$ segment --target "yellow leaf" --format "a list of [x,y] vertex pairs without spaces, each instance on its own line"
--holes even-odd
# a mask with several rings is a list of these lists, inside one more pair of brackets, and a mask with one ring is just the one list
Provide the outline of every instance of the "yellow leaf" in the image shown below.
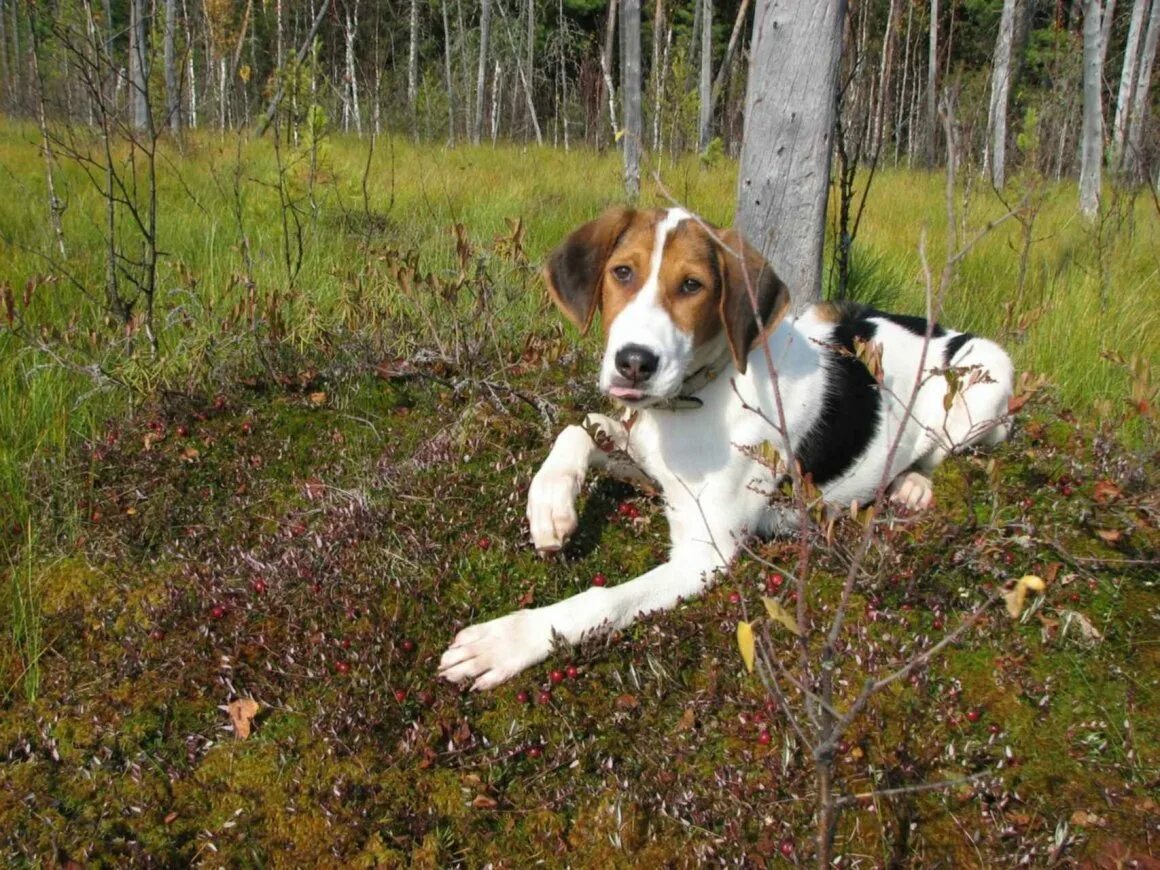
[[1013,618],[1017,618],[1022,614],[1028,590],[1040,593],[1045,589],[1044,581],[1036,575],[1025,575],[1018,580],[1013,588],[1003,593],[1009,615]]
[[309,396],[310,403],[316,406],[320,406],[326,403],[327,399],[327,393],[323,391],[319,391],[315,392],[312,392]]
[[249,697],[230,702],[227,707],[236,738],[240,740],[250,737],[252,722],[260,708],[258,702]]
[[737,630],[737,639],[740,653],[745,664],[748,672],[752,673],[754,669],[755,651],[756,649],[755,638],[752,626],[749,622],[742,621],[738,623]]
[[777,599],[763,596],[762,600],[765,606],[767,612],[772,619],[782,625],[794,635],[800,637],[802,632],[796,620],[781,604]]

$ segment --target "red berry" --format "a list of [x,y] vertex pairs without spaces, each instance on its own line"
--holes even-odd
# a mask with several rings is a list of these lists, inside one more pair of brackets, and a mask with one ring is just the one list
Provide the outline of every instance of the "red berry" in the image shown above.
[[407,692],[402,689],[395,689],[394,694],[395,700],[399,703],[404,703],[407,698]]
[[767,580],[767,585],[774,590],[778,589],[784,584],[784,577],[780,573],[776,573],[769,576]]
[[343,650],[348,650],[351,648],[351,642],[348,638],[344,638],[340,644]]
[[842,741],[836,746],[837,750],[840,755],[845,755],[849,753],[851,747],[848,741]]
[[980,710],[976,708],[972,708],[966,712],[966,718],[972,723],[976,722],[980,719],[982,714]]
[[566,667],[565,672],[566,676],[570,679],[574,679],[578,677],[579,671],[577,667],[572,664],[570,664]]
[[479,538],[477,544],[478,548],[485,551],[489,549],[491,545],[490,537],[483,536]]
[[346,675],[350,673],[351,667],[350,663],[344,660],[340,660],[335,663],[335,668],[338,673],[342,675]]
[[165,632],[160,629],[155,629],[150,632],[149,637],[151,641],[158,642],[164,640],[165,636]]
[[731,604],[739,604],[741,601],[741,596],[738,591],[734,590],[729,593],[728,599]]
[[211,616],[215,619],[222,619],[226,614],[226,607],[223,605],[215,605],[211,611]]
[[942,630],[944,624],[942,619],[937,618],[933,620],[932,626],[935,631]]
[[537,759],[541,757],[542,751],[539,746],[531,746],[527,751],[528,758]]
[[1033,500],[1030,498],[1024,498],[1021,503],[1022,508],[1026,510],[1032,508],[1034,504]]
[[1061,493],[1064,497],[1070,497],[1073,491],[1071,485],[1064,485],[1059,488]]
[[253,584],[254,592],[260,595],[265,594],[268,588],[266,583],[263,579],[258,579]]
[[530,698],[526,691],[521,690],[517,694],[517,701],[522,704],[526,704],[529,702]]
[[402,651],[406,653],[410,653],[414,651],[415,647],[415,642],[409,639],[404,639],[400,644]]
[[634,505],[630,504],[627,514],[628,518],[633,520],[640,517],[640,512],[638,508]]
[[769,745],[771,742],[771,735],[769,731],[764,729],[759,732],[758,738],[758,743],[761,745]]
[[323,586],[319,583],[315,582],[310,587],[311,591],[315,594],[320,594],[323,590]]
[[189,436],[189,430],[187,426],[183,425],[176,426],[176,433],[178,436],[183,438]]
[[998,735],[1001,731],[1000,726],[996,723],[991,723],[988,727],[989,732],[993,735]]
[[424,706],[429,707],[435,703],[435,697],[434,693],[428,690],[426,690],[420,693],[420,701]]
[[564,673],[557,669],[555,669],[550,672],[549,678],[552,684],[560,684],[565,678]]
[[617,513],[621,516],[627,516],[633,507],[630,502],[625,501],[619,504],[617,508]]
[[541,705],[546,705],[550,703],[552,697],[550,689],[544,689],[539,691],[537,698],[537,703]]
[[593,576],[592,581],[592,586],[603,587],[606,585],[606,578],[604,574],[598,572]]
[[788,859],[794,854],[794,844],[792,840],[787,838],[782,841],[779,848],[782,855]]

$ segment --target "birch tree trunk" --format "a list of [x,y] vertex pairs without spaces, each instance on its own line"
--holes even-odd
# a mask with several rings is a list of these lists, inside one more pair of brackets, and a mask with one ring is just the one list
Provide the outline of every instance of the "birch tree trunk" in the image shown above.
[[482,0],[481,7],[479,61],[476,87],[475,114],[473,120],[472,143],[479,145],[482,130],[487,68],[488,48],[490,32],[491,0]]
[[1124,166],[1127,176],[1136,182],[1142,179],[1144,168],[1142,153],[1145,129],[1148,120],[1150,103],[1149,98],[1152,68],[1157,54],[1157,44],[1160,39],[1160,0],[1152,0],[1152,4],[1142,58],[1139,67],[1139,71],[1131,106],[1131,113],[1128,123],[1127,140],[1124,155]]
[[358,2],[354,2],[353,7],[353,12],[348,9],[344,17],[345,69],[345,84],[344,115],[348,115],[344,120],[344,127],[349,128],[349,122],[353,121],[356,132],[360,137],[362,133],[361,122],[361,115],[357,79],[357,69],[355,61],[355,42],[358,26]]
[[1149,0],[1134,0],[1117,97],[1113,126],[1110,166],[1121,171],[1123,167],[1123,153],[1131,104],[1134,97],[1140,48],[1140,42],[1145,14],[1149,5]]
[[452,146],[455,141],[454,93],[453,75],[451,57],[452,45],[450,35],[449,21],[447,7],[447,0],[441,0],[441,7],[444,36],[444,55],[445,75],[448,104],[448,141]]
[[717,74],[713,81],[711,103],[711,114],[715,114],[718,103],[728,80],[731,67],[746,19],[750,0],[742,0],[739,7],[738,11],[726,50]]
[[707,148],[710,138],[712,118],[712,34],[713,0],[703,0],[699,89],[698,151],[702,152]]
[[1101,79],[1101,0],[1083,0],[1083,117],[1080,186],[1080,211],[1088,220],[1095,217],[1099,210],[1103,137]]
[[662,53],[664,22],[664,0],[654,0],[653,36],[651,60],[651,75],[653,82],[652,143],[653,152],[660,150],[660,119],[665,77],[665,65],[662,59]]
[[621,0],[621,46],[622,52],[621,81],[624,119],[623,124],[624,133],[623,144],[625,188],[627,197],[634,201],[638,198],[640,190],[640,165],[643,130],[641,100],[641,27],[640,0]]
[[8,57],[8,44],[5,0],[0,0],[0,81],[3,89],[2,94],[6,105],[11,105],[13,100],[12,91],[12,81]]
[[181,108],[181,94],[179,88],[175,52],[176,24],[176,10],[177,0],[165,0],[165,21],[163,43],[163,58],[166,94],[166,123],[175,132],[179,131],[182,125]]
[[923,157],[924,165],[931,169],[935,163],[936,141],[938,125],[937,108],[937,86],[939,18],[939,0],[931,0],[931,13],[930,22],[927,79],[925,98],[925,121]]
[[149,110],[147,85],[148,77],[148,60],[146,14],[145,0],[130,0],[130,34],[129,67],[130,115],[132,127],[137,130],[145,130],[149,125]]
[[618,12],[618,0],[610,0],[603,44],[600,59],[601,72],[607,94],[609,113],[609,119],[614,141],[619,135],[615,104],[615,90],[612,75],[612,61],[613,43]]
[[878,80],[879,84],[879,97],[876,109],[872,137],[874,158],[877,162],[885,136],[885,129],[891,114],[890,103],[893,93],[892,83],[897,29],[896,18],[896,0],[890,0],[886,26],[884,34]]
[[1016,8],[1023,0],[1004,0],[993,60],[987,132],[987,143],[984,154],[984,171],[989,172],[992,184],[998,189],[1003,189],[1005,182],[1005,149],[1007,134],[1007,112],[1012,73],[1012,58],[1015,30]]
[[837,74],[846,4],[843,0],[819,0],[815,3],[801,3],[790,0],[761,0],[757,3],[746,97],[744,134],[738,181],[737,225],[750,242],[764,254],[791,291],[794,310],[799,312],[821,298],[823,248],[828,181],[833,132]]
[[[414,118],[417,97],[418,77],[418,40],[419,0],[411,0],[410,6],[409,27],[408,69],[407,89],[408,107]],[[445,8],[444,4],[444,20],[446,21]]]

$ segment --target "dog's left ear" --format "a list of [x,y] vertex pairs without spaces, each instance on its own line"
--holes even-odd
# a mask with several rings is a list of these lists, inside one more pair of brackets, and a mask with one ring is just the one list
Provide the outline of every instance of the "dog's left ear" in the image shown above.
[[604,269],[615,245],[629,225],[634,215],[633,210],[622,207],[614,207],[572,232],[549,257],[544,273],[550,296],[567,317],[583,332],[587,332],[599,304],[600,289]]
[[746,373],[748,353],[772,331],[788,309],[790,298],[788,289],[758,251],[751,247],[737,230],[732,228],[720,232],[717,242],[722,256],[722,291],[720,305],[720,314],[736,367],[740,373]]

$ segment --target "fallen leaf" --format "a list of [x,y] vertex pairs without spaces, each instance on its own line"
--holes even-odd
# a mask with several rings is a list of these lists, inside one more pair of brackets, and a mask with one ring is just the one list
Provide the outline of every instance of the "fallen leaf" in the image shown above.
[[200,456],[200,451],[193,447],[185,447],[182,451],[180,456],[182,461],[191,463],[197,461]]
[[781,604],[777,599],[763,596],[762,600],[765,606],[767,612],[772,619],[782,625],[794,635],[800,637],[802,632],[796,620]]
[[1061,640],[1071,634],[1073,627],[1078,634],[1078,640],[1085,645],[1096,645],[1103,639],[1101,633],[1086,615],[1074,610],[1061,610],[1059,614],[1061,623],[1060,636]]
[[630,694],[622,694],[615,699],[615,706],[622,710],[632,710],[637,709],[640,705],[640,701],[634,696]]
[[695,723],[695,714],[692,707],[686,708],[676,725],[674,730],[678,732],[686,731],[694,727]]
[[472,806],[476,809],[494,809],[498,806],[498,802],[494,799],[485,795],[477,795],[472,802]]
[[752,625],[748,622],[742,621],[737,624],[737,640],[741,656],[744,662],[748,672],[752,673],[754,669],[755,649],[755,639]]
[[1121,489],[1114,483],[1106,479],[1098,481],[1094,486],[1093,491],[1093,498],[1097,503],[1106,504],[1118,498],[1122,495]]
[[250,697],[233,701],[228,704],[227,709],[237,739],[242,740],[247,739],[250,735],[253,720],[260,708],[259,704]]
[[1070,819],[1071,824],[1081,826],[1090,826],[1103,827],[1107,824],[1106,820],[1093,813],[1081,809],[1074,811]]
[[1015,585],[1012,589],[1004,591],[1003,595],[1009,615],[1013,618],[1018,618],[1023,611],[1028,590],[1041,593],[1045,587],[1044,581],[1036,575],[1025,575],[1016,581]]
[[304,496],[309,500],[314,500],[320,497],[325,493],[326,487],[322,480],[317,477],[311,477],[306,480],[303,485]]
[[325,404],[327,400],[327,393],[323,391],[317,391],[309,394],[309,401],[316,407]]
[[517,601],[517,608],[525,608],[530,607],[534,601],[535,586],[534,585],[528,588],[526,592],[523,593]]
[[178,817],[178,813],[174,811],[170,811],[164,818],[164,824],[169,825],[173,823]]
[[1042,626],[1041,632],[1042,640],[1046,643],[1054,640],[1059,631],[1060,621],[1055,619],[1048,618],[1041,614],[1036,614]]
[[1112,544],[1119,542],[1123,536],[1123,532],[1115,529],[1097,529],[1096,533],[1099,538],[1107,543]]

